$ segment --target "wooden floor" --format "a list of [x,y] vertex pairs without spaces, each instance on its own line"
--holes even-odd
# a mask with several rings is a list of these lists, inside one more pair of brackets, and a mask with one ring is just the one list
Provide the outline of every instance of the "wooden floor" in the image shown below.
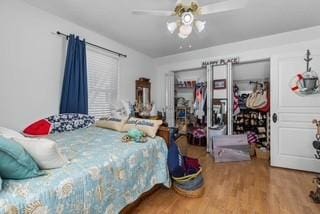
[[269,162],[262,160],[254,160],[246,162],[215,164],[211,157],[205,151],[204,147],[189,146],[188,152],[188,156],[199,158],[203,167],[203,174],[205,181],[206,190],[203,197],[196,199],[189,199],[176,194],[172,189],[161,188],[143,201],[140,204],[132,213],[140,213],[152,214],[161,213],[186,213],[190,214],[201,213],[218,213],[268,213],[275,214],[279,213],[302,214],[320,213],[320,205],[314,204],[308,197],[309,191],[314,188],[312,181],[314,174],[291,170],[269,167]]

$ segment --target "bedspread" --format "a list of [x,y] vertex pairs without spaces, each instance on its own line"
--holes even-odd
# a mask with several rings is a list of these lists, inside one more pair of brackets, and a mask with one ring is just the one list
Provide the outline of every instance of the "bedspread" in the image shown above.
[[121,142],[121,137],[125,134],[109,130],[93,127],[74,131],[68,133],[54,134],[49,137],[56,141],[63,154],[65,154],[71,162],[63,168],[51,170],[46,170],[47,175],[35,178],[23,180],[4,180],[3,185],[3,189],[0,193],[0,213],[83,213],[117,213],[127,205],[134,201],[143,193],[149,190],[156,184],[163,184],[168,187],[170,186],[170,180],[167,168],[167,147],[164,140],[159,137],[153,139],[149,138],[147,143],[134,143],[126,144]]

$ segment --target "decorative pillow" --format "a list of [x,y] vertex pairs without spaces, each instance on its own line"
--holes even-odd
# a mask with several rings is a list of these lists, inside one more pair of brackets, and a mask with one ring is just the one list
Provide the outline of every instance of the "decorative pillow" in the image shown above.
[[52,125],[48,120],[44,119],[37,121],[30,125],[26,128],[25,128],[23,132],[25,136],[28,136],[33,137],[33,136],[37,137],[42,136],[46,136],[50,134],[52,129]]
[[96,126],[101,128],[105,128],[115,130],[121,132],[123,131],[123,128],[125,124],[126,123],[128,118],[121,118],[110,117],[106,118],[102,118],[96,122]]
[[51,133],[57,133],[55,132],[62,133],[60,132],[72,131],[81,128],[86,128],[94,124],[95,120],[93,116],[86,115],[82,114],[73,113],[70,113],[66,114],[62,114],[50,116],[51,117],[46,118],[53,126]]
[[23,135],[18,132],[7,128],[1,127],[0,128],[0,136],[5,137],[3,138],[8,138],[8,139],[16,137],[24,137]]
[[39,165],[40,169],[51,169],[58,168],[62,167],[68,163],[68,162],[67,158],[60,153],[57,146],[56,142],[51,140],[42,138],[43,139],[28,138],[24,137],[26,138],[14,138],[14,140],[20,144],[30,155],[35,161]]
[[7,179],[23,179],[35,177],[42,175],[44,175],[44,173],[40,171],[37,165],[28,153],[24,150],[22,146],[13,140],[5,138],[0,136],[0,177]]
[[144,132],[150,137],[154,138],[155,137],[160,125],[164,122],[161,120],[154,120],[142,119],[131,117],[124,126],[123,130],[126,131],[128,131],[134,128],[138,128],[140,130]]

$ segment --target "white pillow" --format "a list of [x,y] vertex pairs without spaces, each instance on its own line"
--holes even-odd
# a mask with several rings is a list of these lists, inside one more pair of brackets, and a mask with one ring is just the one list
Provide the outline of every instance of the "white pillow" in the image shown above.
[[39,165],[40,169],[53,169],[63,167],[64,165],[68,163],[68,162],[67,158],[60,153],[57,146],[56,142],[48,139],[42,138],[30,138],[25,137],[21,138],[14,138],[14,140],[20,144],[30,155],[38,165]]
[[0,127],[0,136],[2,136],[2,137],[10,139],[11,138],[23,138],[24,136],[18,132],[14,130],[2,127]]

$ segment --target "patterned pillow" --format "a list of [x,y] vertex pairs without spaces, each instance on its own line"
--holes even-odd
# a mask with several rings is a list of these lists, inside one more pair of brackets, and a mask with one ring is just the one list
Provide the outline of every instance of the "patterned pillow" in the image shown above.
[[123,129],[124,131],[128,131],[134,128],[136,128],[144,132],[150,137],[154,138],[155,137],[160,125],[164,122],[161,120],[154,120],[142,119],[131,117],[124,126]]
[[126,123],[128,118],[126,117],[122,118],[108,117],[106,118],[102,118],[97,121],[96,124],[97,127],[109,129],[114,130],[121,132],[123,131],[123,128],[125,124]]
[[65,113],[67,114],[62,114],[50,116],[51,117],[46,118],[51,124],[52,122],[52,129],[51,133],[63,133],[61,132],[71,131],[82,128],[86,128],[94,124],[95,120],[93,116],[86,115],[82,114],[72,113]]

